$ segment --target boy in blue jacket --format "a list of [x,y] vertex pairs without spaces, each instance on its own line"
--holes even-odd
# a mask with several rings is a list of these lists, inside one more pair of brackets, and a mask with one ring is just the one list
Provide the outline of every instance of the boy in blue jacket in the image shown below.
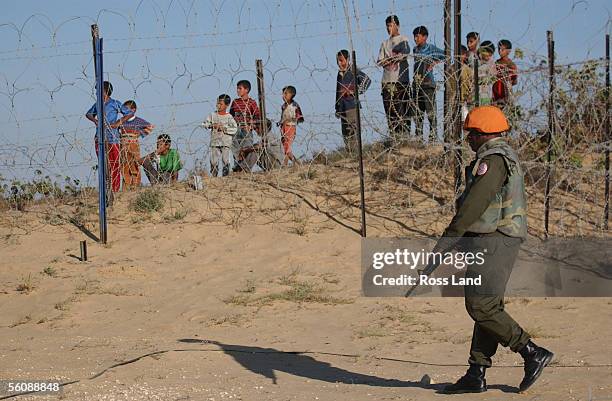
[[356,108],[360,107],[355,98],[355,94],[356,88],[361,95],[369,88],[371,81],[369,77],[357,68],[357,88],[355,87],[355,80],[351,65],[350,58],[348,50],[342,49],[337,54],[337,62],[339,69],[337,77],[336,93],[335,114],[341,121],[341,128],[346,150],[352,155],[357,150],[357,112]]

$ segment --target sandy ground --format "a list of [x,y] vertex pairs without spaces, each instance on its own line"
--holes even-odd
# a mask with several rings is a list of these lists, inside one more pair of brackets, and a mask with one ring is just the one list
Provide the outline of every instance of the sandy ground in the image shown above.
[[[506,308],[535,337],[535,341],[556,353],[556,360],[527,394],[516,394],[522,375],[522,359],[501,347],[487,376],[489,392],[479,395],[442,396],[437,390],[465,372],[472,324],[460,298],[365,298],[360,295],[360,237],[356,234],[357,212],[328,213],[332,205],[303,196],[294,196],[268,185],[269,192],[290,206],[283,209],[261,193],[248,198],[237,189],[246,186],[235,179],[236,186],[210,182],[208,195],[168,189],[164,209],[149,216],[131,212],[128,206],[137,194],[121,194],[110,214],[109,245],[98,245],[66,220],[51,221],[43,212],[4,212],[1,222],[0,317],[0,379],[21,379],[77,381],[65,386],[61,396],[19,396],[18,400],[352,400],[579,400],[612,399],[612,342],[610,338],[612,298],[510,298]],[[391,236],[399,225],[384,217],[370,216],[369,235]],[[437,232],[448,220],[409,226],[419,231]],[[89,262],[78,260],[81,239],[89,239]],[[210,195],[222,189],[232,194],[228,199]],[[94,231],[95,214],[90,213],[85,225]],[[267,185],[251,182],[244,191]],[[61,217],[66,210],[56,207],[53,212]],[[422,379],[425,374],[432,379],[431,385]]]

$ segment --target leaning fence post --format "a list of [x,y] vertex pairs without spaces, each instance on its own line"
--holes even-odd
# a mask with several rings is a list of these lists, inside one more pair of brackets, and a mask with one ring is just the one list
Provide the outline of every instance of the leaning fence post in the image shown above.
[[606,34],[605,44],[606,48],[605,50],[606,60],[606,87],[605,91],[606,103],[605,134],[604,136],[606,145],[605,152],[605,193],[604,216],[604,230],[608,230],[610,187],[610,148],[611,144],[610,129],[610,35]]
[[552,175],[552,169],[551,164],[552,160],[555,125],[554,117],[555,115],[555,99],[554,95],[555,91],[555,75],[554,64],[555,60],[554,53],[554,48],[553,31],[547,31],[548,60],[549,70],[549,90],[548,113],[548,125],[547,148],[546,179],[544,212],[545,212],[544,220],[545,236],[549,236],[550,195]]

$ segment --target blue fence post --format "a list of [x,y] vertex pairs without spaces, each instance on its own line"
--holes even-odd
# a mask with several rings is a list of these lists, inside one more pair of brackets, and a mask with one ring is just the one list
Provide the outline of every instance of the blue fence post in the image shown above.
[[107,244],[107,230],[106,209],[107,201],[106,192],[107,188],[106,183],[106,157],[104,125],[105,123],[103,88],[103,52],[102,39],[98,37],[94,37],[96,80],[96,89],[97,101],[96,105],[98,121],[97,131],[98,143],[98,168],[99,190],[99,209],[100,243]]

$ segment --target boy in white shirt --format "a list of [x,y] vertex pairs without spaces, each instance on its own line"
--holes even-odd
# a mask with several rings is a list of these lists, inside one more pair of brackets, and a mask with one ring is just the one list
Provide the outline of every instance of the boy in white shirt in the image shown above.
[[492,103],[493,99],[493,85],[497,79],[497,72],[494,60],[492,58],[495,51],[495,45],[490,41],[483,41],[478,50],[479,54],[479,63],[478,72],[479,86],[478,90],[479,94],[479,100],[478,105],[488,105]]
[[389,136],[385,144],[392,145],[405,141],[410,134],[411,129],[410,110],[410,86],[408,56],[410,49],[407,36],[399,34],[400,24],[398,16],[390,15],[385,22],[389,38],[382,42],[379,53],[377,64],[383,68],[382,89],[383,104],[388,123]]
[[226,111],[232,100],[228,94],[223,94],[218,97],[216,106],[218,111],[210,114],[202,124],[203,128],[211,130],[211,140],[210,144],[211,150],[211,154],[210,158],[211,164],[211,176],[214,177],[218,176],[218,166],[219,158],[221,158],[223,163],[222,176],[229,176],[230,168],[230,151],[232,144],[233,138],[236,133],[238,128],[235,120],[232,115]]

